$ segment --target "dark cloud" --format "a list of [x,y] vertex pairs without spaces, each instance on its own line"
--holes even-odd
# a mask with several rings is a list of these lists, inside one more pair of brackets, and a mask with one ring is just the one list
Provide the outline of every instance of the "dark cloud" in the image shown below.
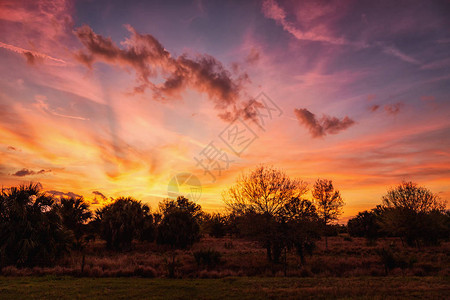
[[342,119],[339,119],[335,117],[324,115],[319,119],[317,119],[316,115],[312,113],[308,110],[304,108],[301,109],[295,109],[294,112],[297,118],[301,125],[305,126],[310,132],[310,133],[313,138],[326,136],[328,134],[336,134],[343,130],[344,130],[356,123],[347,116]]
[[23,53],[26,59],[28,64],[33,65],[35,64],[36,60],[34,55],[30,52],[25,52]]
[[7,149],[7,150],[16,151],[20,151],[18,149],[12,146],[8,146]]
[[21,177],[35,174],[35,172],[24,168],[24,169],[18,171],[11,175]]
[[[244,83],[248,81],[247,73],[236,76],[232,76],[230,72],[224,68],[221,62],[209,55],[205,54],[191,58],[184,54],[174,58],[156,38],[149,34],[140,34],[130,26],[126,26],[131,34],[130,38],[123,42],[124,48],[120,48],[110,39],[95,33],[88,25],[76,29],[75,33],[85,48],[76,54],[77,59],[90,68],[97,61],[118,65],[126,68],[130,67],[135,70],[138,84],[134,89],[134,93],[142,93],[150,89],[156,99],[163,100],[174,98],[187,88],[192,88],[202,93],[206,93],[213,102],[216,109],[220,111],[219,116],[225,119],[231,114],[238,114],[243,113],[239,95]],[[159,77],[165,78],[162,83],[155,84],[149,79]]]
[[254,48],[252,48],[250,52],[246,58],[246,62],[250,64],[255,64],[259,61],[260,57],[260,54],[258,50]]
[[50,170],[46,170],[42,169],[36,172],[35,171],[24,168],[18,171],[11,175],[19,177],[21,177],[38,174],[42,174],[47,173],[52,171]]
[[384,110],[389,114],[394,115],[398,114],[403,106],[403,103],[401,102],[397,102],[399,103],[392,104],[388,104],[384,106]]
[[370,107],[370,111],[373,112],[377,111],[378,110],[380,106],[378,105],[374,105]]
[[63,192],[55,190],[48,190],[50,191],[46,191],[46,193],[50,194],[54,197],[61,198],[67,197],[72,198],[82,198],[82,195],[77,194],[72,192]]
[[92,193],[97,196],[99,196],[104,200],[108,199],[107,198],[104,194],[99,191],[93,191]]

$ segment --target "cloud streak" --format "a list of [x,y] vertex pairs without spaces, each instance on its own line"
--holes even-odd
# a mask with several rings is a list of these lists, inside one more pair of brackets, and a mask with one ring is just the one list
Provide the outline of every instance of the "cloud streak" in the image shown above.
[[23,54],[29,64],[33,64],[35,63],[37,59],[46,59],[59,64],[60,65],[65,65],[67,64],[64,60],[53,57],[42,53],[30,50],[25,49],[1,42],[0,43],[0,47],[19,54]]
[[296,27],[293,23],[289,22],[286,18],[286,14],[285,10],[281,7],[273,0],[265,0],[262,5],[262,11],[265,16],[266,17],[274,20],[283,27],[283,29],[291,34],[299,40],[304,40],[313,41],[324,42],[332,44],[341,45],[348,44],[349,42],[341,38],[337,38],[323,34],[318,31],[311,30],[309,31],[303,31]]
[[308,129],[310,133],[313,138],[323,137],[329,134],[336,134],[346,129],[355,124],[355,122],[347,116],[342,119],[335,117],[324,115],[319,119],[315,115],[305,108],[295,109],[294,112],[300,124]]

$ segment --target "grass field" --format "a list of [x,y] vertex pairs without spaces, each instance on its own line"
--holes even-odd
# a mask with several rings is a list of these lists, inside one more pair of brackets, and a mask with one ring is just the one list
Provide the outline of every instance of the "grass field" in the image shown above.
[[[396,267],[388,273],[392,276],[416,276],[421,277],[434,276],[441,277],[450,276],[450,241],[438,246],[420,249],[402,246],[400,239],[381,239],[375,243],[368,245],[366,240],[362,238],[355,238],[348,240],[342,237],[329,237],[329,250],[325,250],[325,244],[323,240],[319,241],[312,257],[307,256],[305,265],[301,264],[298,255],[293,251],[287,252],[287,276],[292,277],[377,277],[385,275],[385,269],[377,251],[382,248],[390,248],[394,245],[394,253],[413,263],[404,266],[404,268]],[[52,267],[17,268],[13,266],[7,266],[0,271],[0,275],[11,276],[42,276],[46,275],[96,277],[167,277],[172,252],[153,243],[136,243],[134,250],[127,252],[116,252],[106,250],[103,242],[99,241],[91,244],[87,250],[84,272],[81,273],[81,256],[75,252],[66,255]],[[267,261],[265,250],[257,243],[241,239],[225,238],[220,239],[205,237],[190,250],[176,250],[176,259],[175,278],[211,278],[234,277],[283,277],[283,264],[272,264]],[[210,267],[197,264],[193,254],[198,250],[213,249],[221,254],[220,264]]]
[[43,277],[0,277],[0,299],[7,299],[172,299],[297,299],[301,298],[322,299],[336,298],[381,299],[448,299],[450,294],[450,277],[374,277],[330,278],[288,278],[232,277],[217,279],[198,279],[126,278],[86,278],[45,276]]

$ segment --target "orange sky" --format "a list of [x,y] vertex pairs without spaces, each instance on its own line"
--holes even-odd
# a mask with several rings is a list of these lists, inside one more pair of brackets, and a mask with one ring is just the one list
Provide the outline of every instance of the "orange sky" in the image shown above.
[[[98,1],[1,1],[0,10],[0,180],[4,187],[31,181],[40,181],[46,190],[82,195],[89,200],[130,195],[156,208],[157,202],[167,197],[169,181],[178,173],[192,173],[200,180],[203,195],[196,201],[207,211],[218,211],[224,207],[221,192],[233,183],[238,175],[262,163],[272,165],[312,184],[318,177],[332,179],[345,201],[343,219],[377,205],[388,188],[405,180],[411,180],[427,187],[445,199],[450,197],[450,116],[449,87],[450,45],[448,7],[438,1],[422,4],[412,1],[401,9],[388,1],[376,4],[349,1],[324,4],[268,1],[231,2],[227,4],[218,2],[184,1],[173,7],[155,3],[130,3],[124,6]],[[255,139],[238,156],[222,141],[234,118],[251,128]],[[213,169],[215,180],[195,161],[211,142],[229,162],[220,173]],[[261,117],[267,110],[258,97],[259,109],[250,116],[243,109],[263,91],[279,109],[261,125]]]

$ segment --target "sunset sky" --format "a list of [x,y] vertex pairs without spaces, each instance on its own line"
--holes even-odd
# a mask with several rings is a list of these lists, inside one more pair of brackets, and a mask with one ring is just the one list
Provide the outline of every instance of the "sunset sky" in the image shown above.
[[[202,185],[202,195],[197,201],[206,211],[218,211],[224,207],[221,192],[234,182],[238,175],[263,163],[285,170],[288,175],[301,178],[312,185],[317,178],[330,178],[345,200],[343,219],[381,203],[381,198],[388,188],[406,179],[427,187],[444,199],[450,199],[450,1],[168,1],[30,1],[0,0],[0,183],[5,187],[33,181],[40,181],[44,188],[57,194],[72,192],[100,204],[103,197],[132,196],[156,208],[159,201],[168,196],[168,183],[179,173],[193,174]],[[234,127],[248,135],[226,143]],[[210,173],[202,168],[209,162]],[[215,155],[208,161],[205,154]]]

